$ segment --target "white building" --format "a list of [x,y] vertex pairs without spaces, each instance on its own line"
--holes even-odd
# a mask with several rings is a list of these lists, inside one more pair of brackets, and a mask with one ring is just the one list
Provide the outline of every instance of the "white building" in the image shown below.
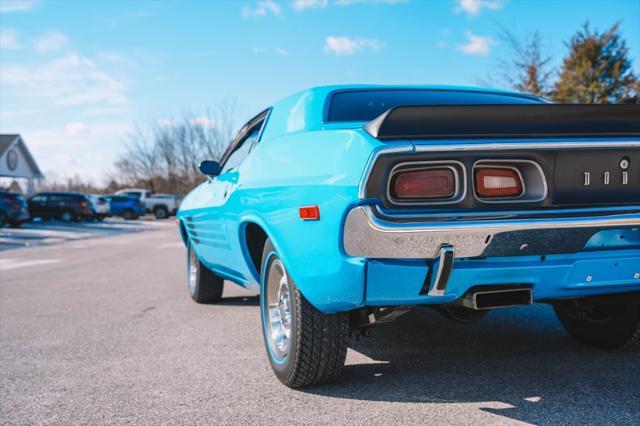
[[45,178],[20,135],[14,134],[2,134],[0,137],[0,178],[23,179],[27,180],[27,196],[31,196],[34,192],[35,188],[35,180]]

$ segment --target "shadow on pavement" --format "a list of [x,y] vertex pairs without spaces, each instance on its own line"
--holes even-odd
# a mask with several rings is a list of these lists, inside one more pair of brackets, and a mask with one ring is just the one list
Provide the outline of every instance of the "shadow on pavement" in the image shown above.
[[216,303],[217,305],[236,306],[259,306],[259,296],[241,296],[223,297],[220,302]]
[[579,345],[569,338],[556,321],[551,309],[543,304],[530,307],[504,310],[491,313],[479,323],[468,325],[457,324],[441,318],[436,312],[426,308],[418,308],[393,323],[378,326],[372,337],[352,342],[356,364],[346,366],[341,381],[333,385],[306,390],[310,393],[357,400],[426,403],[474,403],[482,410],[513,419],[536,424],[581,424],[608,421],[618,424],[623,423],[640,424],[640,351],[604,352]]

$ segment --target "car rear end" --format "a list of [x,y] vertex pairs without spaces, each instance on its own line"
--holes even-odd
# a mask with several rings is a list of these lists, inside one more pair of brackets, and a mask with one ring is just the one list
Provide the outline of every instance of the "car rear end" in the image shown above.
[[512,104],[470,105],[414,105],[393,107],[364,126],[367,134],[385,144],[373,154],[360,186],[360,203],[349,211],[344,222],[343,244],[346,255],[366,259],[366,306],[382,306],[424,304],[443,305],[453,303],[476,310],[542,301],[554,301],[620,294],[635,298],[640,290],[640,140],[640,108],[635,105],[597,106],[552,105],[539,102],[520,102]]
[[0,195],[0,214],[2,217],[0,221],[2,224],[6,223],[14,227],[19,226],[30,219],[30,214],[29,214],[27,201],[19,194],[5,192],[1,192]]

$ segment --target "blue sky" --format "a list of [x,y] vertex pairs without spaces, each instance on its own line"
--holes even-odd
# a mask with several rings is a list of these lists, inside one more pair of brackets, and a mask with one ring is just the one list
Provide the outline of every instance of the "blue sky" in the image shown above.
[[[196,117],[224,101],[237,101],[240,121],[281,97],[309,86],[342,83],[487,85],[488,80],[500,86],[498,61],[506,49],[499,36],[503,26],[521,37],[539,30],[547,51],[559,64],[570,36],[587,20],[596,29],[606,29],[618,20],[631,51],[636,72],[640,71],[640,0],[461,0],[426,0],[178,1],[0,1],[0,131],[22,133],[45,173],[58,177],[78,174],[99,180],[122,149],[123,138],[133,124],[166,123],[190,110]],[[216,125],[202,119],[201,125]]]

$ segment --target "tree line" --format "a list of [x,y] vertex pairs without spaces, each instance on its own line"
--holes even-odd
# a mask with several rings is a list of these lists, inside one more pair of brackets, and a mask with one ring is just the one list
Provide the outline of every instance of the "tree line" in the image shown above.
[[586,22],[571,38],[566,46],[567,51],[558,69],[552,67],[552,57],[544,52],[542,36],[537,31],[521,40],[508,30],[503,30],[501,38],[508,48],[508,54],[499,61],[503,72],[502,78],[510,89],[546,97],[558,103],[583,103],[596,104],[619,103],[640,103],[640,77],[634,73],[628,47],[620,32],[618,22],[606,31],[593,30]]
[[[553,58],[545,53],[541,33],[534,33],[521,39],[504,29],[501,38],[508,51],[500,60],[499,68],[504,71],[500,80],[491,84],[546,97],[558,103],[638,103],[640,90],[639,78],[633,71],[628,47],[616,23],[606,31],[596,31],[586,24],[573,35],[566,45],[566,52],[559,67],[553,68]],[[55,189],[78,190],[85,192],[111,192],[124,187],[142,187],[154,192],[173,193],[183,195],[203,180],[198,170],[198,163],[204,159],[219,159],[232,138],[236,124],[236,105],[227,102],[222,104],[202,117],[187,113],[181,119],[156,121],[148,126],[135,126],[127,137],[124,149],[115,163],[115,173],[110,174],[106,187],[96,187],[78,178],[59,183],[54,183]]]

